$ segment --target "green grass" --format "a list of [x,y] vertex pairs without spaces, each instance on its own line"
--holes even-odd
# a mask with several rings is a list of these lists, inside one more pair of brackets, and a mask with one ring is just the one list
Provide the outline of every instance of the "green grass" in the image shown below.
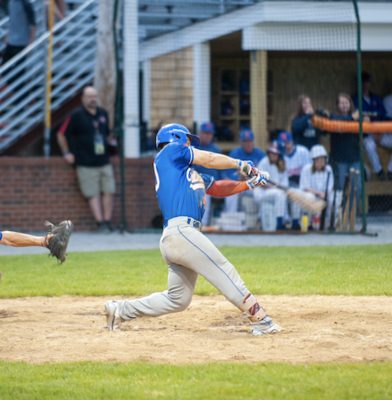
[[128,364],[82,362],[84,363],[31,365],[24,363],[0,362],[0,396],[2,400],[13,399],[23,400],[48,399],[187,399],[195,400],[200,399],[284,399],[291,400],[362,399],[383,400],[392,398],[392,362],[352,365],[334,364],[297,366],[273,363],[252,365],[242,364],[213,364],[178,366],[150,364],[144,362]]
[[[392,266],[392,245],[381,246],[313,247],[256,247],[252,248],[226,247],[221,249],[224,255],[234,264],[244,280],[249,290],[256,294],[271,294],[308,295],[312,294],[333,295],[392,295],[392,281],[390,277]],[[54,260],[43,255],[0,257],[0,267],[3,271],[3,278],[0,290],[0,298],[27,296],[92,295],[143,295],[166,289],[168,271],[158,249],[144,251],[129,251],[82,253],[70,253],[65,264],[58,266]],[[206,281],[200,277],[194,293],[204,295],[217,291]]]

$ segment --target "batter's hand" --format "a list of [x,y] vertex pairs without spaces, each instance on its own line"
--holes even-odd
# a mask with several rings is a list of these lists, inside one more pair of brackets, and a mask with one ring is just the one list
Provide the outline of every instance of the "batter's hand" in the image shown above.
[[250,189],[254,189],[259,186],[263,186],[268,183],[269,177],[270,177],[268,172],[258,172],[256,176],[246,182],[249,188]]
[[247,161],[237,160],[237,169],[240,173],[246,177],[251,177],[255,176],[258,172],[257,167],[256,169],[252,161]]

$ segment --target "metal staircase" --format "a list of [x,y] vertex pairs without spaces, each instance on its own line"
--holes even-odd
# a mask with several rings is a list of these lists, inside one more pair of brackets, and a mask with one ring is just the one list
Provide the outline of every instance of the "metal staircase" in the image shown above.
[[[0,153],[26,133],[36,124],[44,121],[45,113],[46,67],[49,32],[43,32],[45,28],[34,42],[2,67],[0,69]],[[96,27],[98,0],[87,0],[79,6],[53,28],[53,53],[52,76],[51,109],[53,111],[59,108],[68,99],[74,95],[84,86],[92,81],[94,74],[96,43]],[[8,22],[5,17],[0,23],[0,41]],[[41,12],[36,15],[46,15]]]

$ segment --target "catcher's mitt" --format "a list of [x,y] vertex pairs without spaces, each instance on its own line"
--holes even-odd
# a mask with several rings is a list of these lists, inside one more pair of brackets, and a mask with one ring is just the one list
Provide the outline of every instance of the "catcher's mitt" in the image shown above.
[[45,223],[49,228],[48,232],[45,238],[46,247],[50,250],[50,255],[57,258],[62,264],[66,259],[66,251],[69,239],[71,235],[73,229],[73,225],[71,221],[67,220],[62,222],[57,225],[55,225],[47,221]]

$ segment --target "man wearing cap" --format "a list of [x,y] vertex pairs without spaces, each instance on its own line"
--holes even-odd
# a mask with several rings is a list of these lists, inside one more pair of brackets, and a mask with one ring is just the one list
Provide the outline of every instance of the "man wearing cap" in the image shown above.
[[[262,187],[267,189],[256,188],[253,192],[254,200],[263,207],[263,203],[271,203],[274,207],[274,212],[276,219],[276,229],[281,230],[285,229],[283,217],[285,212],[287,199],[285,191],[272,186],[269,183]],[[285,167],[285,163],[284,159],[280,157],[281,155],[277,142],[273,142],[269,148],[267,153],[267,157],[265,157],[258,163],[258,169],[268,172],[270,175],[270,180],[282,186],[287,187],[288,185],[288,179]]]
[[[240,132],[240,136],[241,146],[232,150],[229,154],[229,158],[230,157],[246,161],[251,160],[256,166],[260,161],[261,159],[265,157],[265,153],[260,149],[254,147],[254,136],[253,132],[249,129],[245,129]],[[237,212],[238,208],[239,200],[242,193],[225,198],[225,212]],[[233,169],[222,171],[223,177],[234,181],[242,180],[237,171]],[[252,196],[252,193],[243,192],[243,194]]]
[[[213,143],[213,140],[215,132],[215,128],[213,122],[206,122],[201,125],[199,130],[200,144],[199,149],[205,151],[221,154],[222,153],[220,149],[217,145]],[[199,173],[206,174],[212,176],[216,180],[220,180],[220,172],[215,169],[209,169],[195,164],[194,169]],[[211,196],[206,195],[206,206],[204,215],[202,221],[201,221],[203,226],[208,226],[210,218]]]
[[[283,131],[279,134],[278,143],[285,151],[284,158],[287,174],[289,181],[289,186],[295,188],[299,188],[299,181],[301,172],[303,167],[311,162],[309,150],[304,146],[299,144],[295,145],[291,133]],[[299,220],[301,211],[299,205],[291,202],[290,207],[292,222],[292,230],[300,230]],[[287,213],[287,220],[288,218],[288,210]]]

